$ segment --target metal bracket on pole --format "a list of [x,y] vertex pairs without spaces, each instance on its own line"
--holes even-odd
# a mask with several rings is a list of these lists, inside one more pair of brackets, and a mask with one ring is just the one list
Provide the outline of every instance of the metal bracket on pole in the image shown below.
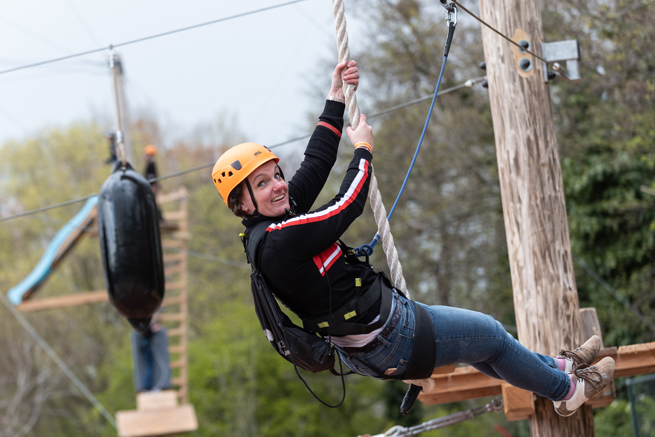
[[[579,67],[580,53],[579,43],[576,39],[556,42],[546,43],[542,42],[542,57],[549,63],[555,63],[554,70],[558,76],[571,81],[580,81],[581,79]],[[547,63],[543,62],[543,66],[544,82],[549,83]],[[563,70],[558,63],[566,60],[566,70]]]

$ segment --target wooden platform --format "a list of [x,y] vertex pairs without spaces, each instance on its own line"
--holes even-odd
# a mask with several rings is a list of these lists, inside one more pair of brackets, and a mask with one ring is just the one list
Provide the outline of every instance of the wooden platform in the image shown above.
[[[498,395],[502,394],[502,380],[492,378],[469,366],[456,368],[451,374],[433,374],[432,378],[435,382],[435,389],[419,395],[419,400],[428,405],[441,404]],[[616,365],[614,376],[615,378],[642,374],[655,373],[655,342],[624,346],[618,348],[607,348],[602,350],[598,357],[597,361],[606,356],[614,358]]]
[[116,412],[116,419],[119,437],[131,437],[162,436],[193,431],[197,429],[198,425],[194,407],[190,404],[178,405],[178,395],[174,390],[155,392],[145,392],[137,395],[137,410],[122,411]]

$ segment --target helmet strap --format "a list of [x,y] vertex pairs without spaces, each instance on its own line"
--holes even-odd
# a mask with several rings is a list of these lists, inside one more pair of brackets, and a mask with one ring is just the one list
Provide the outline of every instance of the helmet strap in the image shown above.
[[[258,208],[255,198],[255,197],[250,184],[247,178],[243,180],[245,183],[251,198],[253,204],[255,209],[251,216],[254,216],[259,215]],[[282,170],[280,166],[276,164],[277,168],[278,169],[283,180],[285,180],[283,171]],[[292,199],[293,204],[291,207],[291,211],[293,212],[295,208],[295,201],[294,203]]]
[[244,181],[245,183],[251,198],[253,204],[255,209],[251,216],[259,215],[258,211],[258,207],[250,184],[247,178]]

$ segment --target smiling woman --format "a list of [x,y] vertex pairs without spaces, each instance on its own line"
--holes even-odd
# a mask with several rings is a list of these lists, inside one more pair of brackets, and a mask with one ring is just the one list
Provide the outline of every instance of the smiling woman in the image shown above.
[[[314,341],[321,336],[354,373],[384,379],[418,380],[428,378],[436,367],[466,362],[482,373],[553,400],[557,414],[568,416],[611,381],[615,362],[608,357],[591,367],[600,349],[600,339],[595,336],[573,352],[563,350],[557,358],[531,352],[505,331],[501,324],[487,314],[446,306],[429,306],[410,300],[400,291],[393,287],[382,271],[376,272],[368,262],[361,261],[339,239],[363,212],[371,179],[374,145],[372,129],[362,114],[355,129],[348,127],[346,132],[355,149],[338,193],[328,203],[312,210],[313,203],[321,192],[335,162],[343,128],[344,98],[342,82],[358,86],[359,76],[355,62],[337,64],[332,76],[332,86],[322,114],[306,149],[302,164],[287,185],[278,167],[278,158],[261,144],[247,143],[234,146],[218,159],[212,173],[214,183],[226,204],[244,220],[243,240],[248,260],[254,266],[251,280],[256,312],[271,344],[286,358],[297,355],[291,349],[290,335],[276,336],[271,332],[275,324],[263,321],[262,313],[268,308],[258,296],[264,295],[273,302],[272,294],[298,316]],[[312,357],[311,363],[322,363],[321,359]],[[325,349],[325,342],[317,341]]]
[[270,161],[265,164],[261,165],[257,170],[249,175],[247,180],[252,188],[252,192],[251,196],[243,196],[242,209],[246,215],[252,215],[257,211],[261,214],[271,217],[283,215],[290,210],[290,205],[288,195],[288,185],[282,176],[280,168],[275,161]]

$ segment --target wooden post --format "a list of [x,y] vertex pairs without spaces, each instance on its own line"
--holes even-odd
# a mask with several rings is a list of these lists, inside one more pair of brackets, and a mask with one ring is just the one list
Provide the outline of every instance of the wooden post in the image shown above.
[[[562,180],[549,90],[544,81],[542,62],[522,52],[513,45],[483,25],[482,32],[497,153],[502,199],[519,339],[529,349],[546,355],[556,355],[562,348],[572,350],[583,342],[569,237]],[[517,42],[524,40],[529,43],[529,49],[540,56],[542,36],[540,2],[536,0],[507,0],[502,3],[480,0],[481,18],[491,26]],[[531,436],[594,436],[593,419],[590,407],[583,407],[570,418],[562,418],[555,413],[552,402],[537,398],[535,414],[530,418]]]

